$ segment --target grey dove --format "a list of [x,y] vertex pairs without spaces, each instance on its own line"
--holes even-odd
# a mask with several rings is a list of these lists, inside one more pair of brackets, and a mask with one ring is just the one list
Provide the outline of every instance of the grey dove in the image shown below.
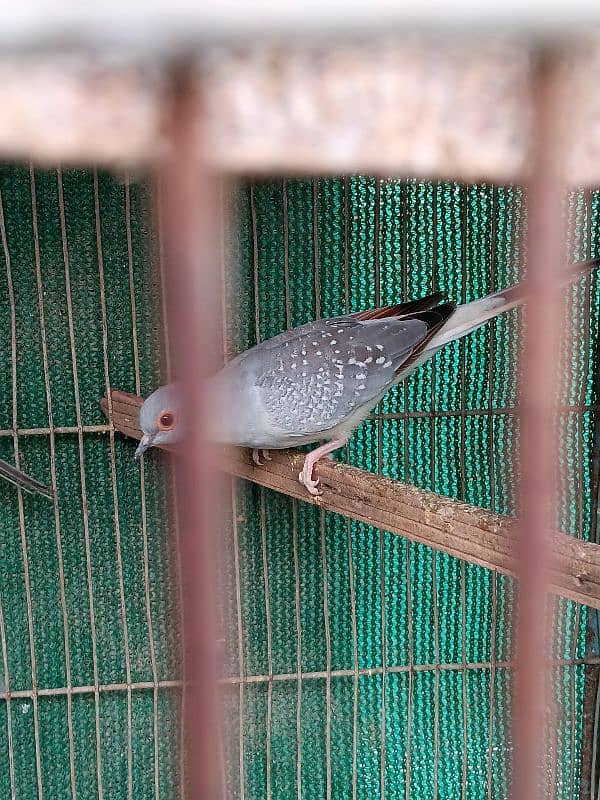
[[[306,456],[299,480],[313,496],[319,493],[318,482],[313,476],[314,466],[319,459],[346,444],[352,432],[361,424],[390,388],[405,378],[447,344],[465,336],[500,314],[521,304],[527,299],[521,284],[459,306],[445,301],[442,293],[435,293],[418,300],[315,321],[284,332],[251,348],[234,358],[211,380],[218,402],[211,417],[212,438],[215,442],[252,448],[254,461],[260,465],[260,450],[268,459],[268,451],[326,441]],[[139,413],[143,437],[136,451],[137,459],[152,445],[176,445],[185,435],[185,422],[181,416],[181,395],[176,383],[159,388],[145,400]],[[577,263],[564,279],[566,284],[599,265],[600,259]]]

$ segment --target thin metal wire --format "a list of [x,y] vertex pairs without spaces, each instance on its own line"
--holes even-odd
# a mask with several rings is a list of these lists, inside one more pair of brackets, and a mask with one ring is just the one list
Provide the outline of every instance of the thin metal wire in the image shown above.
[[[38,800],[43,800],[43,788],[39,731],[39,716],[37,696],[37,674],[32,602],[29,566],[29,559],[22,491],[19,487],[17,491],[19,523],[23,564],[23,575],[27,609],[28,632],[31,668],[35,753]],[[5,258],[8,296],[10,308],[11,334],[12,395],[13,441],[14,454],[16,469],[20,468],[19,438],[16,432],[18,413],[17,402],[18,396],[16,310],[10,254],[6,231],[2,195],[0,191],[0,235]]]
[[[60,600],[63,623],[63,635],[65,654],[65,667],[67,687],[72,685],[69,627],[64,567],[61,524],[59,508],[56,468],[56,452],[47,340],[45,318],[45,312],[38,225],[35,174],[33,167],[30,163],[29,171],[33,237],[36,279],[40,325],[44,380],[49,428],[50,464],[53,497],[55,536],[58,564]],[[70,691],[67,696],[67,715],[69,750],[70,780],[72,799],[76,800],[77,792],[75,767],[72,697]]]
[[[346,523],[346,530],[348,554],[349,596],[350,594],[353,665],[352,675],[353,679],[352,750],[352,800],[356,800],[358,792],[358,718],[359,684],[358,647],[357,616],[353,558],[353,523],[349,518]],[[346,314],[350,311],[349,244],[349,179],[345,176],[344,181],[344,303]],[[345,453],[346,461],[349,461],[349,448],[346,444]]]
[[319,515],[320,519],[321,555],[322,567],[323,601],[324,631],[325,635],[326,657],[325,683],[326,691],[325,749],[326,763],[326,799],[331,800],[332,795],[331,776],[331,640],[328,593],[326,536],[325,513],[322,508]]
[[[438,663],[422,664],[388,665],[385,671],[389,674],[406,674],[410,675],[424,672],[449,671],[463,672],[466,665],[462,662],[437,664]],[[298,677],[297,671],[289,673],[280,673],[256,675],[248,675],[241,679],[237,676],[231,676],[220,679],[219,684],[225,686],[237,686],[240,680],[247,684],[256,684],[283,681],[296,681]],[[352,677],[356,674],[361,677],[368,676],[383,675],[383,669],[380,665],[356,669],[336,669],[329,672],[332,679]],[[600,658],[583,658],[574,660],[568,659],[553,659],[546,662],[549,666],[557,667],[600,664]],[[327,670],[301,672],[301,680],[322,680],[327,678]],[[473,671],[490,670],[492,661],[468,662],[465,671]],[[511,669],[515,667],[515,660],[503,660],[494,662],[497,669]]]
[[[581,384],[579,395],[579,405],[583,405],[585,401],[587,382],[591,364],[590,353],[591,319],[591,309],[593,285],[593,276],[585,277],[586,285],[584,312],[584,322],[582,340],[585,356],[582,372],[579,377]],[[584,462],[586,457],[583,433],[583,422],[582,415],[577,415],[577,450],[578,456],[576,489],[578,505],[578,514],[576,535],[580,538],[584,538],[584,495],[583,476]],[[570,667],[570,702],[571,714],[570,737],[570,752],[574,755],[571,759],[569,780],[570,786],[570,796],[574,796],[574,791],[576,776],[576,760],[574,756],[576,749],[576,741],[578,732],[577,719],[575,712],[576,702],[576,682],[575,667]],[[587,234],[584,246],[586,258],[592,256],[592,197],[590,191],[586,191],[584,195]],[[575,605],[575,620],[571,642],[571,657],[575,658],[580,639],[580,634],[582,618],[582,608],[580,604]],[[557,758],[555,757],[552,764],[556,765]]]
[[59,434],[99,433],[110,433],[110,425],[105,425],[94,425],[68,426],[42,427],[28,428],[4,429],[0,430],[0,437],[12,437],[16,431],[19,437],[40,435],[47,436]]
[[[145,466],[143,457],[140,461],[141,525],[143,561],[143,574],[146,620],[148,631],[149,649],[152,677],[154,685],[153,692],[153,728],[154,750],[154,794],[157,799],[160,793],[159,727],[158,714],[158,673],[150,591],[149,562]],[[130,297],[135,383],[136,394],[141,395],[140,363],[137,330],[137,313],[135,293],[135,279],[133,267],[133,252],[131,226],[130,178],[127,173],[125,180],[125,214]]]
[[[467,673],[466,668],[467,659],[466,650],[466,589],[467,575],[465,562],[461,561],[460,565],[461,581],[461,645],[463,666],[462,677],[462,711],[463,733],[463,754],[461,788],[461,797],[465,800],[467,789],[468,763]],[[460,385],[460,498],[464,503],[466,495],[466,461],[465,454],[467,445],[466,424],[466,342],[464,338],[459,342]],[[468,252],[467,245],[469,234],[468,201],[468,189],[463,186],[460,193],[461,209],[461,303],[466,304],[468,272]]]
[[[80,695],[99,694],[122,692],[144,691],[151,690],[154,686],[152,680],[128,683],[117,683],[63,687],[40,688],[11,691],[0,692],[0,699],[7,700],[37,697],[56,697]],[[158,683],[160,689],[179,689],[183,687],[183,680],[163,680]]]
[[[326,525],[325,511],[320,508],[319,519],[319,525],[321,544],[321,556],[323,599],[323,609],[326,661],[325,698],[326,702],[325,737],[326,783],[326,800],[331,800],[332,786],[331,759],[331,635],[330,625],[327,568]],[[317,183],[314,178],[311,183],[312,193],[312,229],[315,305],[315,314],[317,319],[321,317],[320,285],[320,264],[318,242],[318,188]]]
[[[294,498],[292,502],[292,527],[295,591],[296,650],[297,678],[296,716],[296,770],[297,800],[302,800],[302,647],[301,602],[299,557],[298,546],[298,501]],[[292,325],[291,306],[289,287],[289,222],[288,199],[288,181],[284,178],[282,185],[283,232],[284,246],[285,313],[286,321],[286,328],[290,329]]]
[[297,740],[296,751],[296,766],[297,800],[302,800],[302,631],[300,606],[301,602],[299,557],[298,550],[298,509],[297,504],[295,500],[292,505],[293,523],[292,529],[295,585],[295,610],[297,653],[297,693],[296,716],[296,736]]
[[[387,732],[386,717],[386,666],[387,660],[385,570],[385,531],[379,531],[380,594],[381,616],[381,651],[382,667],[380,735],[381,739],[380,750],[380,795],[382,800],[385,798],[386,757],[387,745],[386,736]],[[380,241],[381,219],[381,183],[380,179],[375,179],[374,214],[374,264],[375,306],[379,307],[381,303],[381,262]],[[380,402],[377,409],[376,421],[377,439],[377,469],[380,475],[383,467],[383,425]]]
[[[266,530],[266,514],[265,489],[261,486],[259,491],[260,501],[260,519],[262,550],[262,561],[265,604],[265,612],[267,632],[267,663],[269,675],[273,675],[272,656],[272,630],[270,606],[268,567]],[[255,300],[255,327],[256,341],[260,342],[259,268],[258,240],[256,212],[254,198],[254,185],[250,186],[252,231],[253,235],[253,264]],[[267,691],[266,747],[266,795],[268,800],[272,797],[271,774],[271,737],[272,715],[272,681],[269,681]]]
[[[440,673],[436,669],[434,688],[434,719],[433,742],[433,799],[438,800],[439,767],[440,687]],[[436,447],[437,421],[436,404],[437,370],[437,359],[433,358],[431,364],[431,412],[430,444],[431,456],[430,464],[431,474],[431,488],[435,492],[436,482]],[[440,663],[439,611],[438,607],[437,578],[437,567],[438,553],[434,551],[431,557],[432,583],[432,600],[434,647],[434,659],[436,663]],[[433,220],[431,292],[437,291],[438,237],[437,203],[439,187],[439,183],[434,184],[432,214]]]
[[7,739],[8,751],[9,771],[11,790],[11,800],[16,800],[15,770],[12,725],[12,716],[10,682],[10,674],[8,662],[8,655],[5,625],[2,598],[0,593],[0,645],[2,654],[4,685],[5,687],[4,698],[6,702],[7,720]]
[[[237,495],[235,484],[235,479],[231,478],[231,495],[235,578],[238,644],[238,670],[241,678],[245,678],[244,649],[244,633],[241,588],[238,526]],[[245,794],[245,775],[244,718],[245,692],[245,681],[240,679],[239,686],[239,740],[240,800],[244,800]]]
[[[165,273],[165,255],[163,233],[162,194],[162,183],[157,179],[155,186],[156,203],[155,208],[155,226],[158,238],[158,249],[159,261],[162,333],[164,345],[164,354],[167,380],[172,381],[172,357],[167,296],[167,281]],[[175,470],[170,470],[170,484],[172,501],[169,509],[172,516],[174,531],[176,575],[178,590],[179,621],[181,642],[186,640],[185,615],[185,608],[183,588],[182,546],[178,496],[177,475]],[[183,721],[186,717],[186,686],[184,677],[181,698],[181,723],[179,727],[179,789],[181,800],[185,800],[187,792],[186,771],[186,749],[185,728]]]
[[[496,635],[497,613],[497,573],[491,571],[490,578],[491,587],[490,644],[490,679],[488,729],[487,790],[487,800],[493,800],[493,758],[494,716],[496,669]],[[497,199],[497,189],[493,186],[491,198],[490,268],[490,292],[496,291],[496,244],[497,234],[496,221]],[[494,367],[496,355],[496,321],[492,320],[490,324],[488,381],[488,410],[491,411],[493,404],[493,392],[495,376]],[[495,471],[495,457],[496,451],[494,417],[490,415],[490,455],[489,459],[490,481],[490,508],[496,512]]]
[[[406,574],[407,620],[408,661],[409,668],[414,665],[414,650],[412,600],[411,569],[411,543],[406,539],[405,544]],[[413,669],[408,669],[408,676],[407,719],[406,730],[405,783],[405,800],[410,800],[411,762],[412,711],[414,682],[413,677]],[[408,182],[404,182],[401,198],[401,223],[403,300],[407,300],[408,274],[408,233],[407,229],[408,209]],[[409,481],[409,464],[408,437],[405,431],[403,452],[405,480]],[[405,412],[407,407],[407,393],[406,384],[403,384],[403,405]]]
[[[131,684],[131,665],[128,624],[126,610],[121,538],[120,515],[116,469],[116,456],[114,436],[114,427],[109,434],[109,445],[113,502],[113,515],[115,531],[119,595],[124,644],[126,680],[127,684]],[[108,354],[108,326],[106,304],[102,231],[97,169],[93,170],[93,187],[97,258],[98,262],[102,332],[103,364],[105,386],[109,415],[109,422],[112,428],[113,413],[110,389],[110,376]],[[133,748],[132,733],[133,727],[131,690],[127,691],[127,783],[129,800],[133,800]]]
[[67,312],[77,427],[83,520],[86,567],[86,578],[88,593],[94,686],[96,753],[96,765],[99,800],[103,800],[104,795],[102,779],[100,716],[98,685],[99,681],[97,653],[97,637],[94,606],[94,597],[91,564],[91,551],[85,469],[85,461],[77,363],[74,328],[74,319],[70,283],[70,267],[63,190],[62,171],[59,167],[57,171],[57,183],[60,225],[65,279]]
[[[244,631],[241,586],[239,546],[238,514],[236,480],[231,478],[229,485],[233,539],[233,550],[235,585],[238,662],[238,671],[240,676],[245,676],[244,651]],[[225,226],[228,222],[225,205],[223,180],[220,184],[221,232],[220,242],[221,270],[220,283],[221,301],[222,335],[223,359],[227,360],[230,344],[227,333],[228,325],[228,307],[226,289]],[[239,688],[238,740],[239,756],[239,792],[240,800],[244,800],[245,794],[245,764],[244,721],[245,686],[243,681],[240,681]],[[222,782],[225,791],[226,782]]]

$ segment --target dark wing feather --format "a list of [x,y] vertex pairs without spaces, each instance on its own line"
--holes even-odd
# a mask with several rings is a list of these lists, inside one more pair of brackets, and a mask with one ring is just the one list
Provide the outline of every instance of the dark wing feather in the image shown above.
[[360,311],[352,315],[361,321],[394,317],[400,317],[407,316],[432,309],[444,300],[444,294],[437,292],[419,299],[398,304]]

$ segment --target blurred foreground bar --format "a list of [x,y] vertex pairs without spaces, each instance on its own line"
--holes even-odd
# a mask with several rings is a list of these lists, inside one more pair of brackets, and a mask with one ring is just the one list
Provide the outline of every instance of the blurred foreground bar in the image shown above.
[[[360,44],[333,37],[331,42],[234,44],[196,48],[193,54],[194,72],[204,98],[204,152],[209,166],[227,172],[274,173],[358,173],[446,177],[457,180],[515,181],[527,178],[528,135],[532,117],[531,62],[532,41],[489,34],[444,37],[430,32],[393,38],[367,38]],[[160,120],[168,92],[168,53],[139,54],[133,44],[130,51],[92,50],[12,52],[0,48],[0,157],[32,159],[36,163],[96,163],[116,167],[149,166],[165,155],[170,146]],[[565,50],[563,74],[569,88],[571,130],[567,148],[567,174],[572,185],[600,183],[600,36],[579,34]]]
[[[317,464],[317,473],[322,482],[323,494],[315,499],[311,497],[297,479],[305,455],[296,451],[271,451],[272,460],[260,468],[253,463],[249,451],[233,448],[219,456],[218,467],[228,473],[386,531],[391,532],[470,562],[513,576],[518,575],[517,520],[339,463],[325,460]],[[550,592],[600,609],[600,546],[562,533],[550,533],[549,548],[552,553],[550,568]],[[141,438],[138,420],[141,398],[114,389],[112,393],[113,423],[116,429],[136,439]],[[104,398],[100,403],[108,417],[108,403]]]

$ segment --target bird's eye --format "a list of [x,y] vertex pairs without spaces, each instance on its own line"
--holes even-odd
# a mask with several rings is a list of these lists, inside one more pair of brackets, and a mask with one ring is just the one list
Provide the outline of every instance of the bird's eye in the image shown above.
[[173,429],[175,425],[175,414],[170,411],[165,411],[160,414],[157,420],[157,426],[160,431],[169,431]]

